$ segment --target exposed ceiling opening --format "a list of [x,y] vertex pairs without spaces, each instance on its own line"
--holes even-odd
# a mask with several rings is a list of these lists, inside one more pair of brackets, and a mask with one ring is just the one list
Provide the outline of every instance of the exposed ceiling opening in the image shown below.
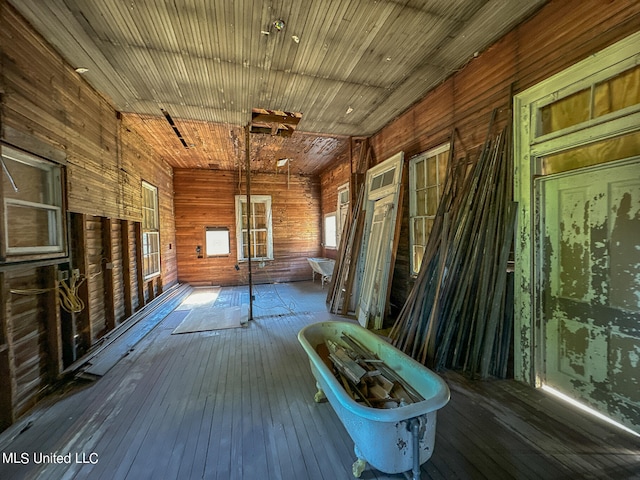
[[170,115],[166,110],[162,109],[161,110],[162,112],[168,122],[171,126],[176,135],[179,139],[182,144],[185,148],[189,148],[186,142],[175,123]]
[[294,113],[277,110],[269,110],[252,108],[252,118],[250,126],[250,133],[267,134],[274,136],[291,137],[302,117],[302,113]]

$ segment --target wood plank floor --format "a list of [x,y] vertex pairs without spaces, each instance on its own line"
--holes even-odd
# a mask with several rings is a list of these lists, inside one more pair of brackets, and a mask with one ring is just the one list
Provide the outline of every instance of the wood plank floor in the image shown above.
[[[295,336],[307,324],[331,318],[324,305],[326,291],[317,283],[304,282],[255,287],[254,321],[242,328],[176,335],[170,334],[184,317],[184,310],[171,313],[101,379],[70,391],[44,404],[0,436],[0,479],[265,479],[349,479],[355,457],[351,440],[328,403],[314,404],[315,385],[306,357]],[[451,388],[451,402],[439,412],[434,456],[422,468],[423,479],[507,479],[640,478],[640,440],[561,404],[544,393],[512,381],[472,382],[452,372],[442,374]],[[216,306],[235,306],[249,297],[246,289],[222,288]],[[71,463],[36,463],[40,454],[71,454]],[[361,479],[399,479],[403,475],[387,475],[367,467]],[[11,463],[25,453],[28,464]]]

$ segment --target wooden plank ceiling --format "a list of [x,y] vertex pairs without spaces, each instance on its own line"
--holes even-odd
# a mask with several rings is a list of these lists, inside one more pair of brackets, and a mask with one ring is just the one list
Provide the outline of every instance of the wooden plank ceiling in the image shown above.
[[[547,0],[376,0],[234,0],[99,0],[9,0],[73,67],[87,68],[83,78],[112,101],[117,110],[133,117],[142,134],[168,163],[179,168],[236,169],[244,157],[243,127],[251,122],[253,108],[303,114],[292,136],[252,134],[252,159],[255,170],[272,171],[278,158],[290,158],[295,173],[314,174],[347,149],[349,136],[371,136],[477,54],[541,6]],[[176,135],[174,126],[180,131],[183,141]],[[170,126],[165,111],[175,123]]]

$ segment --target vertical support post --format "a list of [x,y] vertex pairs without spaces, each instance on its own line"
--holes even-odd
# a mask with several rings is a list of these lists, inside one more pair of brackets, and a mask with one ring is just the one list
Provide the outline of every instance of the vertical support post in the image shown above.
[[120,238],[122,257],[122,266],[123,278],[124,296],[125,318],[129,318],[133,314],[132,297],[132,283],[130,263],[131,263],[131,258],[129,244],[129,222],[126,220],[121,220],[120,223],[121,226],[120,231]]
[[56,288],[58,270],[57,265],[44,266],[37,274],[42,276],[45,283],[45,287],[49,290],[47,294],[47,317],[46,321],[47,327],[47,348],[49,356],[48,367],[49,382],[55,382],[63,369],[63,355],[60,308],[59,300]]
[[89,290],[89,284],[92,282],[89,270],[89,257],[87,245],[87,238],[86,215],[72,213],[71,222],[71,243],[73,264],[71,269],[77,269],[80,275],[85,277],[85,281],[81,283],[78,289],[78,294],[85,306],[84,310],[73,315],[75,323],[74,346],[74,360],[84,355],[89,349],[92,344],[93,335],[92,326],[92,312],[90,307]]
[[142,235],[142,227],[140,222],[135,222],[135,238],[136,260],[136,267],[138,302],[138,310],[145,306],[144,278],[143,272]]
[[253,292],[252,269],[252,256],[253,254],[251,228],[251,214],[252,210],[251,199],[251,176],[250,153],[250,126],[248,123],[245,129],[245,151],[247,186],[247,191],[246,195],[247,199],[247,229],[248,251],[248,270],[249,292],[249,307],[248,320],[253,320]]
[[115,327],[115,304],[113,264],[112,220],[109,218],[101,217],[102,229],[102,243],[103,251],[102,266],[104,285],[105,322],[107,331],[112,331]]
[[0,270],[0,430],[7,428],[14,422],[15,418],[13,405],[14,401],[15,390],[13,356],[11,337],[10,312],[11,307],[8,289],[5,278],[6,273]]

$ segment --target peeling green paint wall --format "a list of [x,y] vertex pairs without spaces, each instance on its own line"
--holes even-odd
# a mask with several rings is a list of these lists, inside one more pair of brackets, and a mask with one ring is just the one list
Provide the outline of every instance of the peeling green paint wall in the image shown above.
[[[622,71],[638,67],[634,60],[640,52],[640,32],[515,97],[514,110],[515,195],[520,207],[516,237],[515,378],[533,385],[549,384],[640,431],[640,296],[640,140],[640,102],[599,122],[591,121],[545,136],[536,131],[540,110],[575,91],[582,90]],[[542,159],[573,149],[572,155],[586,144],[592,145],[588,154],[596,154],[600,165],[545,177]],[[612,150],[624,135],[625,160]]]

